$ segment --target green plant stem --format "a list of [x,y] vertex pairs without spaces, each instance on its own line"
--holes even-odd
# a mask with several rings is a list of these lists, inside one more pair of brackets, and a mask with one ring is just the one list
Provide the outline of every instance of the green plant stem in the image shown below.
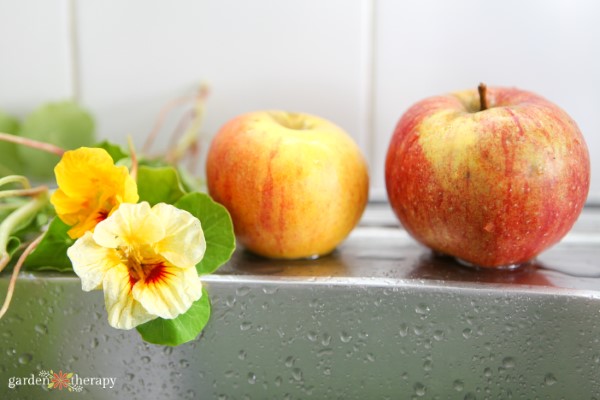
[[48,204],[48,189],[44,187],[45,191],[40,192],[37,196],[8,215],[0,225],[0,273],[8,263],[10,259],[7,248],[10,237],[21,223],[31,217]]
[[0,141],[4,141],[18,144],[23,145],[50,153],[60,156],[64,154],[65,150],[57,146],[47,143],[14,135],[9,134],[0,132]]
[[4,302],[2,307],[0,310],[0,319],[4,316],[10,305],[16,282],[20,269],[29,255],[37,246],[43,238],[44,234],[40,234],[34,241],[29,244],[23,253],[20,257],[13,271]]
[[20,183],[23,187],[23,188],[27,189],[31,188],[29,181],[25,176],[17,175],[11,175],[0,178],[0,187],[11,183]]
[[42,187],[32,188],[29,189],[11,190],[0,191],[0,199],[3,198],[12,197],[29,196],[33,196],[43,192],[47,192],[48,188],[43,186]]

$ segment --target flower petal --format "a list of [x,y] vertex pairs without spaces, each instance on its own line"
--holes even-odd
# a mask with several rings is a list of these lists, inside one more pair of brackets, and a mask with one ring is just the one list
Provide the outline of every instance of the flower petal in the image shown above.
[[[99,180],[102,179],[102,172],[106,170],[111,171],[114,167],[114,163],[111,157],[106,150],[98,148],[87,148],[83,147],[75,150],[66,151],[55,168],[56,181],[61,191],[70,197],[87,197],[86,194],[97,192]],[[89,177],[92,179],[81,179],[81,177]]]
[[121,203],[136,203],[139,198],[135,181],[129,174],[127,168],[123,166],[117,167],[110,156],[104,149],[84,147],[66,152],[55,168],[56,179],[59,187],[53,194],[50,201],[54,206],[59,218],[73,228],[68,232],[70,237],[75,238],[81,237],[88,230],[92,230],[102,218],[98,218],[99,214],[104,217],[109,215],[117,209]]
[[165,232],[160,220],[153,214],[147,201],[137,204],[123,204],[109,217],[97,225],[94,232],[94,240],[102,246],[106,247],[115,248],[126,245],[133,245],[152,244],[164,238]]
[[89,291],[102,288],[102,282],[107,271],[118,265],[122,265],[120,258],[114,249],[110,249],[99,246],[94,240],[91,232],[87,232],[84,236],[80,238],[67,250],[67,254],[72,263],[74,271],[80,278],[82,282],[82,290]]
[[104,290],[105,304],[108,315],[108,321],[111,326],[120,329],[131,329],[141,324],[156,318],[157,316],[150,313],[137,301],[132,296],[130,276],[127,267],[121,265],[111,269],[105,274],[103,284]]
[[155,245],[155,251],[175,266],[185,268],[192,267],[199,263],[202,259],[206,250],[206,243],[203,231],[199,220],[187,211],[179,209],[171,205],[159,203],[152,208],[153,213],[157,216],[161,224],[165,229],[165,237]]
[[156,271],[146,277],[146,279],[136,282],[132,290],[133,297],[141,303],[147,311],[166,319],[172,319],[185,312],[191,307],[192,303],[198,300],[202,295],[202,284],[199,278],[195,267],[185,269],[161,265],[159,271]]

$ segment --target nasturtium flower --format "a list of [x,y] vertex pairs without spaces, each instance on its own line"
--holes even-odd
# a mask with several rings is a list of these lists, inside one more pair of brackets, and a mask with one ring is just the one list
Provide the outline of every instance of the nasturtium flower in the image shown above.
[[129,329],[158,317],[172,319],[185,312],[202,296],[202,285],[195,266],[202,260],[206,249],[206,243],[200,221],[189,212],[161,202],[151,208],[147,202],[137,204],[123,204],[110,216],[98,224],[93,232],[88,231],[71,246],[67,252],[76,274],[81,278],[83,291],[103,289],[109,324],[116,328]]
[[69,236],[74,239],[81,237],[88,231],[93,230],[96,225],[110,215],[123,203],[136,203],[139,199],[136,182],[130,175],[125,166],[115,166],[112,158],[103,148],[82,148],[65,152],[62,158],[55,168],[55,172],[58,188],[51,197],[51,201],[59,218],[72,228],[68,231]]

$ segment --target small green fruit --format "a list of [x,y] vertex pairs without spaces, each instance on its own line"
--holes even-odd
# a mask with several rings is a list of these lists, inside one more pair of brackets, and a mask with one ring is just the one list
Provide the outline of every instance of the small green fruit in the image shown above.
[[[56,145],[66,150],[73,149],[84,146],[92,146],[95,141],[93,117],[88,112],[75,103],[70,101],[45,104],[27,116],[21,127],[20,136]],[[59,160],[58,156],[24,146],[18,146],[19,154],[26,168],[27,174],[34,178],[44,180],[52,177],[54,167]]]
[[[22,163],[17,153],[17,145],[13,143],[2,141],[0,141],[0,177],[15,174],[22,174],[23,170]],[[8,114],[1,110],[0,111],[0,132],[14,135],[18,134],[20,124],[17,118]]]

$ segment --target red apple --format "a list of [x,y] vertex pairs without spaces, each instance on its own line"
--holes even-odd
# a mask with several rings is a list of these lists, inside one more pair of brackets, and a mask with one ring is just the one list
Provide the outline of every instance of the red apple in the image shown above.
[[545,249],[559,241],[571,228],[582,210],[589,189],[590,165],[588,150],[576,123],[559,107],[535,94],[514,88],[497,87],[487,89],[482,84],[478,90],[471,90],[428,98],[413,105],[402,117],[396,127],[389,146],[385,167],[387,191],[392,208],[407,231],[417,240],[437,252],[448,254],[469,264],[484,267],[511,267],[527,262]]
[[368,176],[366,164],[358,147],[346,132],[329,121],[312,115],[277,111],[263,111],[241,115],[225,124],[214,138],[207,156],[207,186],[212,197],[227,208],[231,215],[238,240],[244,247],[262,256],[289,259],[315,257],[329,253],[344,239],[357,224],[364,210],[368,197]]

